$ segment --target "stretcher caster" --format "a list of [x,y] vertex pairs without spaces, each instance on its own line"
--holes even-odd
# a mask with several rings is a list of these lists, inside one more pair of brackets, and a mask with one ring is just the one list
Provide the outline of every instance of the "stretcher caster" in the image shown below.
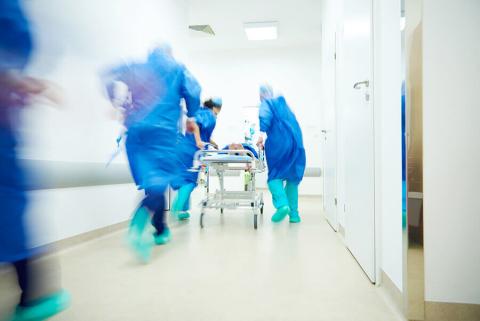
[[220,210],[221,215],[222,214],[224,213],[224,209],[222,207]]
[[260,210],[260,214],[263,215],[264,211],[264,204],[261,204]]
[[202,212],[200,216],[200,227],[203,228],[204,228],[204,222],[203,224],[204,217],[204,213]]

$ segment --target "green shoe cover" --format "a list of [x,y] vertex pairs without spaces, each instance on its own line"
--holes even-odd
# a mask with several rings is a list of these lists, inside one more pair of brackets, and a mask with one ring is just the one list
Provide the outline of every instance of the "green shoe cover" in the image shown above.
[[186,220],[190,218],[190,213],[186,211],[181,211],[183,212],[178,212],[176,216],[178,220]]
[[281,206],[271,218],[272,222],[276,222],[274,223],[280,222],[290,213],[290,209],[289,206]]
[[149,233],[145,233],[148,222],[150,218],[150,214],[144,207],[140,207],[133,216],[128,233],[127,240],[130,246],[135,253],[142,262],[147,263],[150,259],[153,246],[153,238]]
[[179,220],[184,220],[189,218],[191,216],[188,212],[190,200],[190,196],[195,187],[195,184],[188,184],[181,187],[178,191],[175,199],[172,204],[171,208],[171,212],[172,216]]
[[160,234],[154,234],[155,243],[158,245],[162,245],[167,243],[170,242],[171,238],[171,232],[169,228],[167,227],[165,227],[164,231]]
[[71,299],[70,295],[66,290],[62,290],[53,294],[40,299],[36,300],[30,305],[26,307],[18,306],[13,316],[10,320],[13,321],[38,321],[45,320],[63,311],[69,307]]
[[294,211],[292,211],[289,216],[290,216],[289,221],[291,223],[300,223],[301,221],[301,219],[299,215],[298,211],[292,212]]

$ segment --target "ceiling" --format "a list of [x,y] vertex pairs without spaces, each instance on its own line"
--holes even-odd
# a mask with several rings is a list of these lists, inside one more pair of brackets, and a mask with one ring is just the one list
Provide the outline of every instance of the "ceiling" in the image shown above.
[[[190,30],[189,43],[191,50],[223,50],[273,47],[302,46],[321,43],[321,28],[320,13],[322,1],[318,0],[188,0],[189,25],[210,25],[215,32],[215,36],[211,36]],[[247,41],[243,27],[244,22],[256,22],[259,21],[278,21],[278,39],[267,41]]]

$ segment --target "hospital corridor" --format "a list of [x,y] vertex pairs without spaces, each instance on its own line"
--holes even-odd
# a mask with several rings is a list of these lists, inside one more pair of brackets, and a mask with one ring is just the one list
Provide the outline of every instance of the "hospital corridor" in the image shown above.
[[480,321],[480,207],[479,203],[480,71],[480,0],[101,0],[0,0],[0,321]]
[[[401,320],[375,287],[373,287],[330,227],[315,211],[322,204],[319,197],[303,197],[301,201],[306,224],[295,226],[274,226],[267,216],[261,218],[258,232],[251,228],[251,220],[243,213],[236,213],[226,210],[223,216],[214,212],[209,216],[204,231],[198,228],[198,215],[193,215],[191,223],[172,223],[172,232],[175,236],[170,248],[155,249],[151,264],[142,267],[142,272],[138,275],[138,265],[125,246],[123,229],[80,244],[58,253],[62,267],[62,284],[72,292],[72,306],[53,320],[286,320],[311,320],[314,314],[316,320]],[[15,303],[13,297],[2,297],[1,306],[10,307]],[[8,287],[2,289],[17,292],[14,283],[10,280]]]

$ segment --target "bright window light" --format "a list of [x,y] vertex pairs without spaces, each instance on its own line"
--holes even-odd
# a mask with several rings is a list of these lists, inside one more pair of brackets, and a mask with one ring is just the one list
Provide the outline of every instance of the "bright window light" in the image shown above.
[[245,32],[248,40],[256,41],[261,40],[274,40],[278,38],[277,22],[255,22],[253,23],[245,23],[244,26]]

